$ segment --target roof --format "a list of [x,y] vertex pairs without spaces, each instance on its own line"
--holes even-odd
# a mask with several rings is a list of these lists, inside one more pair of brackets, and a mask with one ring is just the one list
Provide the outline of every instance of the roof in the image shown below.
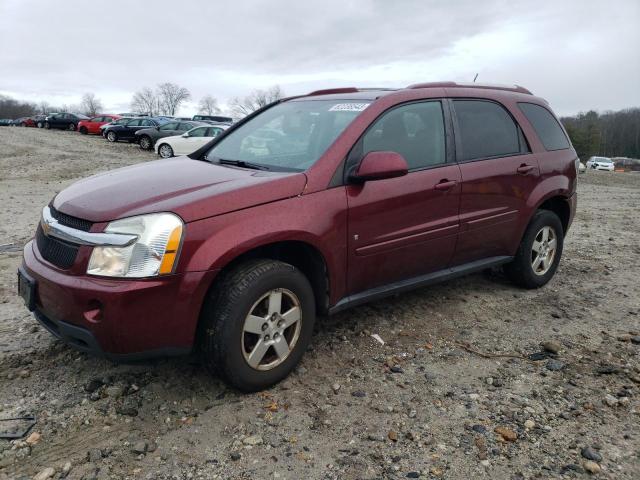
[[367,88],[345,87],[320,90],[313,91],[308,94],[292,98],[292,100],[301,99],[309,99],[309,97],[322,97],[323,100],[336,100],[349,99],[374,100],[388,94],[403,90],[438,88],[444,88],[451,89],[456,88],[492,90],[505,91],[524,94],[533,95],[531,91],[521,86],[517,85],[486,84],[472,83],[461,83],[449,81],[431,82],[411,84],[403,89],[393,88]]

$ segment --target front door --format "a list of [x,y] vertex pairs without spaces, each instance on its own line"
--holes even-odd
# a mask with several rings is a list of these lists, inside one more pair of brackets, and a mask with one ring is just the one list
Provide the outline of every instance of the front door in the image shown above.
[[458,228],[459,193],[461,176],[458,164],[447,162],[447,150],[443,110],[441,101],[422,101],[398,106],[386,112],[371,126],[355,146],[349,160],[350,165],[354,154],[361,159],[369,151],[393,151],[402,155],[408,163],[409,173],[402,177],[347,185],[349,234],[348,289],[353,294],[446,268],[454,252]]
[[536,156],[530,150],[518,125],[505,108],[494,101],[464,99],[452,101],[456,128],[456,150],[462,176],[460,212],[460,232],[452,265],[459,265],[486,258],[513,255],[520,241],[522,213],[528,209],[526,203],[533,189],[538,185],[539,169]]

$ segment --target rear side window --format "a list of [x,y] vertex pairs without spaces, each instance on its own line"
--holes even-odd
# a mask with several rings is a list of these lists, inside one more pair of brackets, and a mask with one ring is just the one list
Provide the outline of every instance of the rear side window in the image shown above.
[[570,148],[570,144],[564,132],[555,117],[545,108],[539,105],[528,103],[518,103],[519,107],[533,127],[537,135],[547,151],[565,149]]
[[410,170],[425,168],[445,163],[446,159],[444,122],[441,101],[430,101],[403,105],[392,109],[381,116],[369,129],[362,138],[362,156],[372,151],[391,151],[401,154],[407,162]]
[[527,150],[525,146],[521,146],[521,138],[518,127],[505,108],[493,102],[478,100],[453,100],[458,126],[458,133],[460,138],[458,160],[465,161],[487,158],[515,155]]

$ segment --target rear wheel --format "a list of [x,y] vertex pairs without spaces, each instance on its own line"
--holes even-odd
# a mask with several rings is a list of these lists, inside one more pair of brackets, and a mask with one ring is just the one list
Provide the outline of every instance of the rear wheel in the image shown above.
[[44,125],[45,129],[50,129],[51,127],[50,123],[49,122],[45,122]]
[[315,301],[311,285],[305,276],[292,265],[277,261],[264,259],[248,261],[226,275],[210,293],[202,313],[200,336],[202,359],[209,370],[218,374],[227,382],[240,390],[248,392],[261,390],[271,386],[286,377],[300,360],[311,338],[315,316]]
[[142,135],[140,138],[139,143],[140,147],[144,150],[149,150],[153,147],[151,139],[148,135]]
[[163,144],[159,147],[158,151],[159,155],[163,158],[169,158],[173,157],[174,153],[172,147],[167,144]]
[[546,210],[539,210],[534,215],[526,231],[513,261],[505,266],[505,273],[516,284],[525,288],[538,288],[546,284],[552,278],[556,271],[562,254],[564,231],[559,217],[553,212]]
[[76,125],[74,123],[70,123],[68,127],[68,130],[73,131],[77,130],[76,129]]
[[44,126],[43,122],[39,121],[37,123],[37,128],[43,128]]
[[116,142],[118,139],[116,132],[112,131],[109,131],[106,136],[107,140],[110,142]]

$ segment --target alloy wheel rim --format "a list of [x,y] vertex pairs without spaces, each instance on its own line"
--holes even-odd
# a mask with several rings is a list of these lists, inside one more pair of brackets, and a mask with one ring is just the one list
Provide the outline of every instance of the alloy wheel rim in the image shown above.
[[254,303],[244,321],[241,342],[241,349],[246,362],[253,369],[263,371],[272,370],[284,362],[295,348],[300,336],[302,321],[302,312],[299,299],[294,293],[287,289],[280,288],[271,290],[263,295]]
[[143,149],[148,149],[150,145],[150,142],[148,138],[144,137],[140,140],[140,144]]
[[107,135],[108,140],[112,142],[115,141],[115,133],[111,132],[110,131]]
[[544,226],[539,230],[534,238],[531,255],[531,265],[534,273],[540,276],[545,275],[550,269],[554,261],[557,249],[557,236],[555,230],[549,226]]
[[170,147],[167,145],[163,145],[160,149],[161,156],[164,158],[168,158],[172,156],[172,152],[171,147]]

